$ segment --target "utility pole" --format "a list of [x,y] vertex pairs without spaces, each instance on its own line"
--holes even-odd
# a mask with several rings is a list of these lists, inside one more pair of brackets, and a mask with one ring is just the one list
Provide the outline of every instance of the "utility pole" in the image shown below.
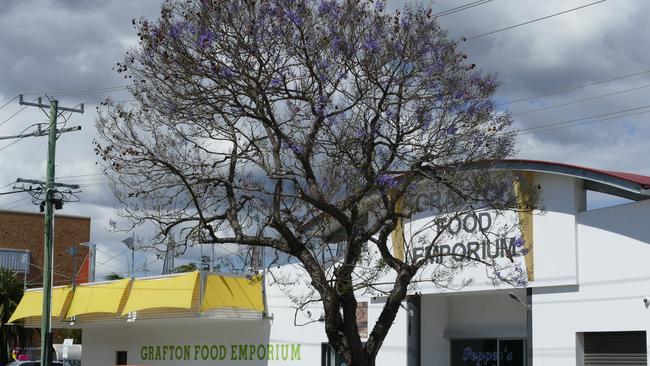
[[[55,179],[55,158],[57,135],[59,133],[68,132],[57,129],[57,119],[60,111],[65,111],[73,113],[84,113],[83,104],[80,109],[59,107],[57,100],[51,99],[49,105],[42,104],[40,99],[35,103],[22,101],[24,96],[20,95],[19,105],[30,106],[41,108],[49,108],[48,147],[45,189],[45,199],[44,203],[45,219],[43,265],[43,297],[41,331],[41,366],[52,366],[52,351],[51,310],[52,286],[53,234],[54,209],[56,188]],[[45,132],[39,129],[34,136],[42,136]],[[61,207],[63,201],[59,199],[56,203],[57,206]]]

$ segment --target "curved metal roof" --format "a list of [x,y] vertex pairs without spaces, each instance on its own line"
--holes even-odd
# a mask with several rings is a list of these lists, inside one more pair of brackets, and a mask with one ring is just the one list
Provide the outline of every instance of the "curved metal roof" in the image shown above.
[[614,195],[638,201],[650,198],[650,176],[645,176],[621,172],[596,169],[561,163],[532,160],[514,159],[512,160],[504,160],[496,165],[496,169],[502,169],[528,171],[557,174],[578,178],[583,180],[585,189]]

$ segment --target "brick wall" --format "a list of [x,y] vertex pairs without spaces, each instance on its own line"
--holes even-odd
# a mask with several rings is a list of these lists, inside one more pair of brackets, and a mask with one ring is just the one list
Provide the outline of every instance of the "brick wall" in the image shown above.
[[[42,287],[43,248],[44,234],[44,215],[40,213],[35,213],[4,211],[0,211],[0,248],[30,250],[30,272],[28,276],[28,287]],[[80,267],[88,252],[88,248],[78,244],[90,241],[90,218],[73,216],[59,215],[55,212],[54,229],[54,256],[53,260],[54,272],[53,281],[54,285],[69,284],[73,278],[74,258],[64,251],[73,245],[78,247],[77,262],[77,269]]]

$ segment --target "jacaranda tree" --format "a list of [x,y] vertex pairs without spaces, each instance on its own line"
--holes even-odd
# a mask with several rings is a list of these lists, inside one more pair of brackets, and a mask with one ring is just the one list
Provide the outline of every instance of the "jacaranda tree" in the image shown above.
[[[405,214],[403,198],[426,183],[451,198],[432,204],[439,213],[478,208],[513,209],[510,178],[492,169],[495,162],[514,154],[510,115],[496,109],[492,97],[498,84],[494,75],[478,70],[439,26],[430,10],[414,5],[389,14],[383,1],[286,0],[270,1],[248,0],[165,1],[158,20],[134,20],[140,45],[128,52],[116,70],[133,82],[132,93],[137,102],[126,105],[109,101],[101,107],[97,125],[101,137],[96,145],[123,206],[121,212],[134,226],[149,221],[159,226],[161,237],[180,231],[189,242],[245,247],[286,254],[308,274],[315,299],[322,304],[325,329],[331,345],[353,365],[374,365],[377,354],[408,292],[410,282],[426,262],[440,253],[430,249],[419,259],[395,255],[388,239]],[[391,285],[384,289],[385,304],[365,343],[360,338],[356,318],[358,292],[373,286],[367,275],[359,284],[360,272],[380,269],[388,271]],[[322,253],[328,240],[337,240],[341,249],[332,265],[323,266]],[[374,265],[368,265],[370,253],[376,253]],[[438,237],[432,237],[427,248],[434,246]]]

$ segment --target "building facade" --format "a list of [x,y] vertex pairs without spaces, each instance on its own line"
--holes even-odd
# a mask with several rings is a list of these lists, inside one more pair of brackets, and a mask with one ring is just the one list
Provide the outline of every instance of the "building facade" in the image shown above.
[[[25,273],[27,287],[42,287],[42,279],[44,227],[44,214],[36,213],[9,211],[0,211],[0,267],[14,270],[25,280]],[[88,254],[88,248],[79,244],[90,241],[90,229],[91,221],[89,217],[83,217],[57,214],[54,221],[53,284],[62,284],[71,283],[75,269],[79,270],[88,266],[88,262],[85,262]],[[71,255],[69,247],[76,247],[77,255]]]
[[[650,330],[650,279],[647,268],[650,261],[650,177],[536,161],[507,161],[498,167],[522,172],[540,194],[539,208],[529,212],[499,215],[486,209],[454,218],[447,237],[438,246],[441,253],[458,253],[460,258],[494,259],[493,264],[505,263],[527,280],[519,283],[495,283],[483,261],[464,267],[447,286],[441,287],[426,279],[442,264],[435,261],[426,266],[399,313],[377,359],[377,365],[435,366],[647,365],[648,337]],[[88,284],[90,292],[79,292],[80,286],[71,294],[58,296],[58,326],[84,328],[83,364],[102,366],[121,364],[161,366],[222,365],[307,365],[338,366],[346,363],[328,347],[318,305],[312,306],[310,318],[297,311],[286,290],[301,294],[309,283],[298,270],[286,265],[266,275],[262,286],[248,289],[246,280],[221,280],[225,285],[208,284],[209,274],[194,275],[199,281],[182,287],[187,291],[182,297],[176,287],[164,284],[170,277],[135,280],[116,297],[106,293],[115,283]],[[404,221],[403,234],[413,243],[422,232],[423,223],[437,219],[435,214],[421,212]],[[629,199],[628,203],[588,210],[586,198],[589,190]],[[361,297],[367,326],[371,330],[383,306],[381,297]],[[516,245],[525,245],[527,250],[521,256],[511,257],[508,252]],[[88,301],[106,304],[105,295],[114,300],[111,308],[96,308]],[[273,279],[283,274],[293,286],[282,287]],[[38,313],[20,315],[24,321],[37,321]],[[417,257],[418,247],[398,248]],[[234,299],[251,299],[260,298],[255,306]],[[75,312],[75,300],[87,313]],[[184,305],[175,302],[184,296],[188,299]]]

